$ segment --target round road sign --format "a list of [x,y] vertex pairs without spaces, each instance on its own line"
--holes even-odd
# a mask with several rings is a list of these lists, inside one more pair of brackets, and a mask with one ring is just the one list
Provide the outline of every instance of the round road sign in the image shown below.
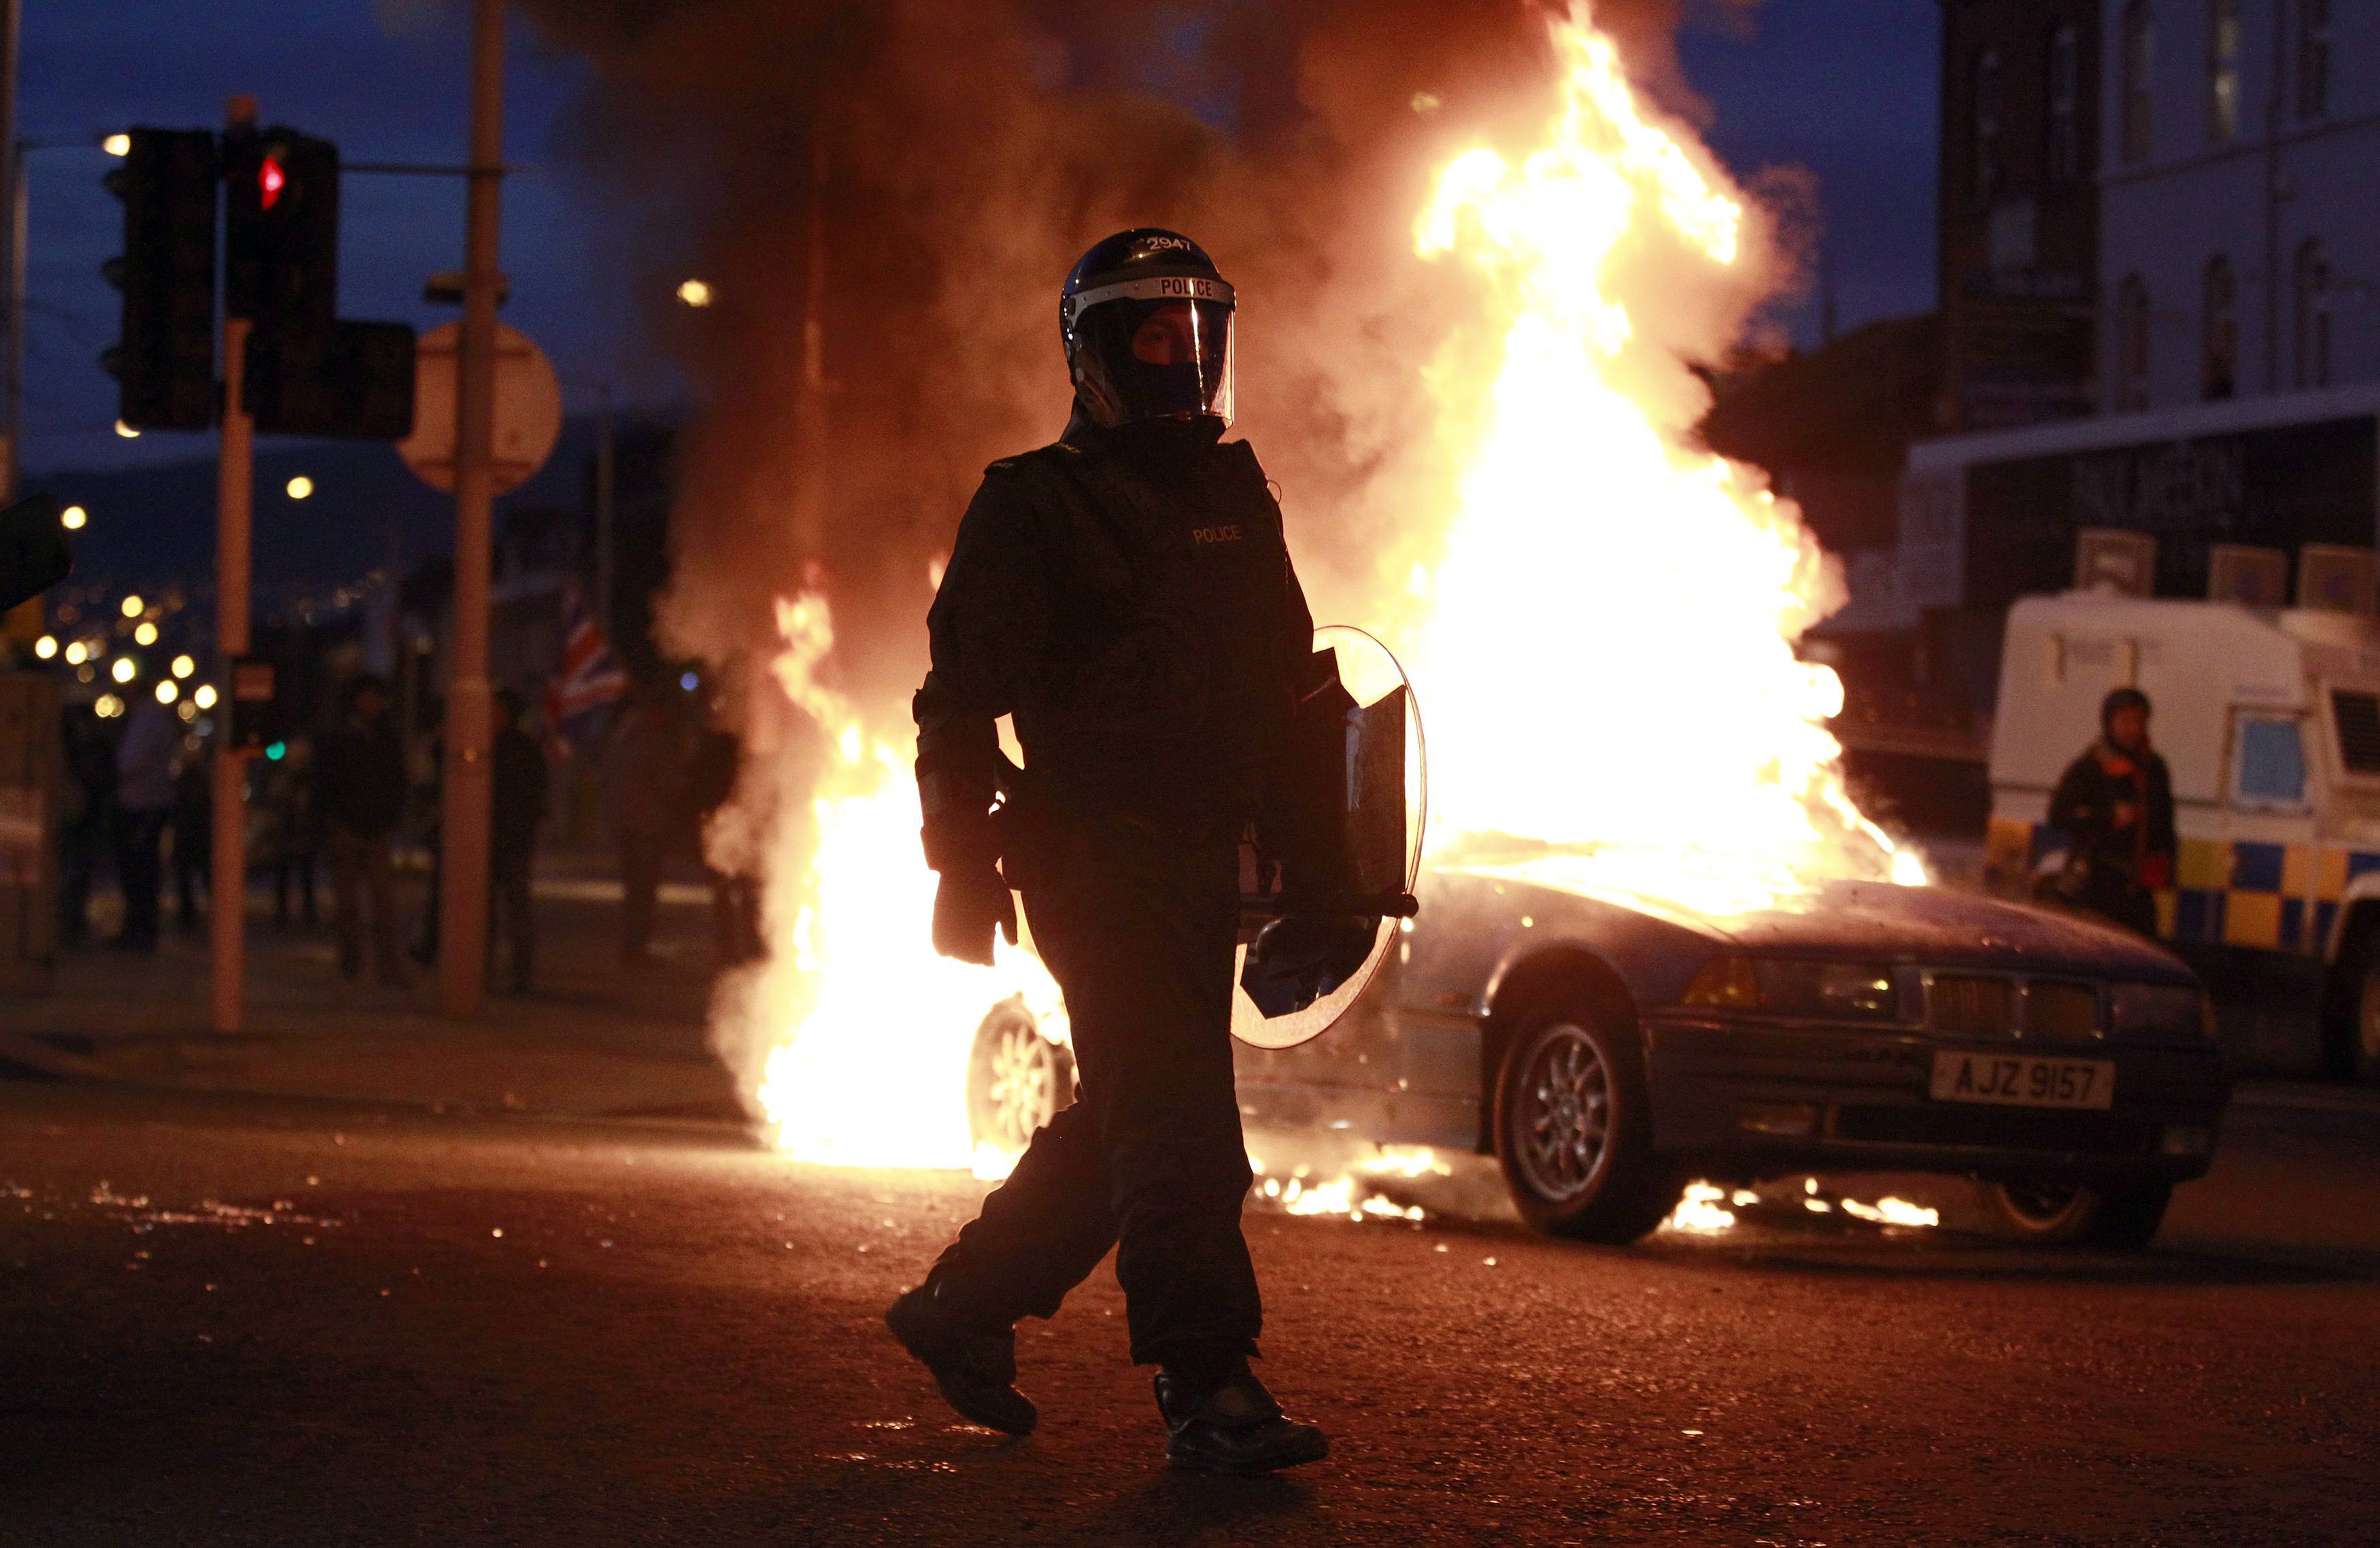
[[[497,324],[494,412],[492,442],[493,491],[500,495],[518,487],[538,472],[552,453],[561,430],[563,408],[558,377],[549,358],[520,332]],[[414,430],[396,446],[400,455],[416,475],[442,492],[454,492],[460,322],[448,322],[421,335],[418,345]]]

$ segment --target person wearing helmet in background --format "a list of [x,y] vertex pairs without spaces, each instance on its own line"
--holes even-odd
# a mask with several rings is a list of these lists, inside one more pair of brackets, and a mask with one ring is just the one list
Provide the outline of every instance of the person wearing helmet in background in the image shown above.
[[[915,701],[925,849],[940,877],[932,934],[942,954],[990,964],[995,930],[1017,938],[1012,888],[1021,892],[1036,950],[1065,993],[1080,1087],[918,1286],[893,1303],[886,1323],[966,1418],[1014,1433],[1030,1432],[1038,1414],[1015,1386],[1014,1323],[1050,1315],[1114,1245],[1135,1363],[1153,1364],[1169,1460],[1183,1466],[1251,1474],[1318,1459],[1329,1449],[1321,1430],[1288,1420],[1253,1373],[1261,1302],[1239,1219],[1251,1176],[1240,1127],[1230,1041],[1242,830],[1276,804],[1291,715],[1313,682],[1311,618],[1283,542],[1281,512],[1251,448],[1220,439],[1232,417],[1232,290],[1194,242],[1172,232],[1138,228],[1097,243],[1075,266],[1062,293],[1062,338],[1075,389],[1072,417],[1056,443],[992,464],[965,516],[929,619],[932,668]],[[1009,715],[1026,761],[1020,777],[1002,755],[994,722]]]
[[2178,844],[2168,768],[2149,743],[2150,699],[2138,689],[2122,686],[2107,695],[2101,709],[2102,736],[2067,768],[2052,794],[2046,824],[2068,834],[2070,844],[2065,867],[2048,881],[2052,900],[2097,914],[2149,938],[2158,933],[2154,893],[2170,885]]

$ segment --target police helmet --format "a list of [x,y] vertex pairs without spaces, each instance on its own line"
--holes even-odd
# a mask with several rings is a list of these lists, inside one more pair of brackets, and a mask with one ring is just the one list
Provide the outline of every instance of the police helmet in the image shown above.
[[1228,426],[1233,415],[1232,319],[1235,295],[1205,252],[1184,235],[1157,228],[1135,228],[1109,236],[1087,250],[1070,272],[1062,293],[1061,336],[1078,399],[1092,420],[1108,427],[1142,420],[1216,418]]

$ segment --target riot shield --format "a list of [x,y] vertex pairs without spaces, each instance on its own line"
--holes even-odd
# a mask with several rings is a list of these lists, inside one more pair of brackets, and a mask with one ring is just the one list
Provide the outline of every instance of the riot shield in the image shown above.
[[1232,1034],[1250,1046],[1278,1049],[1303,1044],[1329,1029],[1360,995],[1393,946],[1401,924],[1414,913],[1427,805],[1425,744],[1411,688],[1395,657],[1378,639],[1356,628],[1335,625],[1318,630],[1315,642],[1322,685],[1300,707],[1298,824],[1314,841],[1303,854],[1308,872],[1328,879],[1288,890],[1259,844],[1244,849],[1241,944],[1235,972]]

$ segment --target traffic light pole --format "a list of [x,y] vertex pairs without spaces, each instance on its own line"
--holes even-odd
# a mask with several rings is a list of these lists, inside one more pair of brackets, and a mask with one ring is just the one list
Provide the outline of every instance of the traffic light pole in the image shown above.
[[[250,511],[252,491],[252,426],[242,405],[245,351],[250,321],[226,316],[223,327],[225,398],[221,417],[216,625],[224,695],[217,710],[227,724],[232,712],[234,663],[249,650]],[[246,862],[244,791],[246,757],[227,734],[218,737],[212,767],[212,806],[210,908],[211,979],[210,1021],[215,1033],[238,1033],[243,1010]]]
[[484,998],[492,783],[492,701],[487,672],[492,555],[492,437],[502,131],[504,6],[501,0],[475,0],[472,101],[463,310],[458,367],[455,483],[456,516],[450,675],[443,749],[439,974],[442,1009],[451,1017],[477,1016]]

